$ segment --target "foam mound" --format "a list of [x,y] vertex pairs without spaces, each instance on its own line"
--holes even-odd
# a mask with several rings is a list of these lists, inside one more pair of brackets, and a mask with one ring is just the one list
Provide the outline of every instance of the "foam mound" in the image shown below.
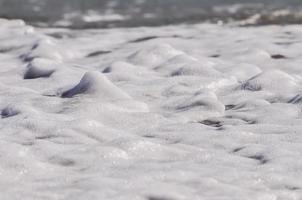
[[183,54],[183,52],[175,49],[171,46],[167,44],[157,44],[157,45],[149,47],[143,48],[145,49],[140,50],[133,54],[128,57],[129,61],[134,64],[139,65],[153,67],[155,67],[170,59],[175,56]]
[[156,68],[156,71],[166,74],[168,76],[211,76],[211,77],[220,75],[220,73],[212,67],[213,63],[207,60],[203,61],[201,61],[193,57],[189,56],[185,54],[181,54],[183,55],[178,55],[170,59]]
[[106,76],[99,72],[95,71],[91,71],[86,73],[85,73],[80,82],[74,87],[69,90],[65,91],[61,96],[61,97],[66,98],[70,98],[80,94],[91,95],[101,97],[102,100],[127,100],[131,99],[131,97],[112,83],[112,82],[108,80]]
[[245,61],[246,63],[247,59],[249,61],[260,62],[264,60],[268,60],[272,58],[271,57],[270,53],[263,49],[255,48],[249,48],[245,50],[243,54],[238,56],[236,59],[241,61]]
[[44,78],[49,77],[55,72],[56,68],[56,63],[46,59],[36,58],[38,59],[35,59],[27,66],[27,70],[24,75],[24,79],[29,79]]
[[295,78],[284,72],[279,70],[268,70],[246,81],[246,82],[242,84],[241,89],[253,91],[258,91],[262,90],[270,92],[276,94],[285,95],[294,94],[298,91],[299,87]]
[[41,38],[40,38],[32,44],[31,48],[25,53],[20,56],[21,59],[25,62],[29,62],[36,58],[46,58],[52,60],[58,61],[62,61],[64,56],[61,53],[59,49],[57,49],[55,41],[52,40],[52,39],[45,37]]
[[260,74],[263,71],[260,68],[255,65],[254,65],[243,63],[236,65],[227,70],[226,72],[228,75],[236,77],[238,81],[244,81],[256,76]]
[[20,55],[20,59],[24,62],[31,62],[33,59],[38,58],[43,58],[59,62],[61,62],[65,60],[71,59],[77,56],[77,52],[73,51],[66,51],[65,49],[59,48],[57,42],[51,38],[49,37],[44,36],[40,36],[37,40],[32,43],[30,49],[27,50],[27,51]]
[[225,108],[225,107],[218,99],[215,93],[207,91],[203,92],[200,92],[190,97],[181,97],[177,100],[173,102],[169,101],[168,101],[166,106],[163,107],[167,108],[167,109],[176,111],[176,112],[181,118],[184,116],[187,118],[183,120],[192,121],[199,121],[207,118],[220,116],[224,114]]
[[118,62],[114,62],[107,67],[102,71],[103,73],[108,74],[108,77],[110,77],[110,80],[117,81],[127,81],[145,78],[146,77],[150,77],[150,70],[137,66],[127,62],[117,61]]

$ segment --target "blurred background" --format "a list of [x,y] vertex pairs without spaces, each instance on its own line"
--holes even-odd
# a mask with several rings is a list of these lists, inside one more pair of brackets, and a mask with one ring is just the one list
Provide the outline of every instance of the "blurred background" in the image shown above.
[[302,0],[0,0],[0,17],[5,18],[14,19],[18,18],[27,21],[27,23],[39,26],[47,26],[77,28],[97,28],[124,27],[147,26],[156,26],[169,24],[206,22],[217,23],[237,23],[241,25],[289,24],[297,24],[302,22]]

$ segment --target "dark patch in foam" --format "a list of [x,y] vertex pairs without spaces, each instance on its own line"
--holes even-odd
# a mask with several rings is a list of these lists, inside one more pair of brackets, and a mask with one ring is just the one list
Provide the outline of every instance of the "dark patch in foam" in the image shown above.
[[19,114],[20,112],[20,111],[13,109],[15,108],[8,107],[6,108],[4,108],[1,112],[1,114],[2,118],[6,118],[15,116]]
[[219,127],[215,130],[218,131],[222,131],[226,130],[226,127],[224,126],[220,126],[222,127]]
[[[97,88],[101,87],[102,89],[103,90],[105,86],[114,88],[115,87],[111,82],[106,79],[106,77],[99,72],[86,72],[78,84],[62,93],[61,96],[63,98],[71,98],[75,96],[80,94],[84,94],[88,92],[97,93],[99,92]],[[123,95],[123,97],[117,96],[119,97],[114,97],[120,99],[125,97]],[[117,91],[120,93],[121,93],[121,91]],[[111,95],[110,91],[109,92]],[[112,94],[115,95],[117,94]],[[92,92],[91,90],[92,88]]]
[[142,137],[149,138],[155,138],[155,136],[151,135],[145,135]]
[[219,58],[221,55],[218,54],[214,54],[209,57],[215,58]]
[[2,48],[4,49],[0,49],[0,53],[5,53],[9,52],[13,50],[12,48]]
[[96,51],[88,54],[86,57],[93,57],[97,56],[111,53],[113,51],[109,51],[101,50],[100,51]]
[[174,145],[172,144],[177,144],[181,143],[181,140],[179,139],[166,139],[168,138],[164,139],[168,142],[168,144]]
[[71,98],[76,95],[78,94],[85,93],[86,90],[87,92],[88,86],[83,86],[81,87],[75,87],[62,93],[61,97],[64,98]]
[[239,147],[237,148],[236,148],[231,152],[236,153],[244,149],[246,147]]
[[31,49],[32,51],[38,48],[39,47],[39,43],[35,43],[32,47]]
[[301,190],[301,188],[300,187],[292,186],[285,186],[285,188],[292,191]]
[[70,33],[58,32],[54,32],[56,33],[48,33],[47,35],[57,39],[70,38],[74,38],[74,35]]
[[272,57],[270,58],[275,59],[286,59],[287,57],[281,54],[274,54],[270,56]]
[[160,37],[157,36],[146,36],[148,37],[144,37],[133,40],[128,43],[137,43],[146,41],[156,39]]
[[104,73],[108,73],[112,72],[112,68],[111,67],[107,67],[101,72]]
[[252,84],[248,81],[246,82],[241,85],[241,89],[243,90],[254,91],[261,91],[262,87],[260,86],[262,85]]
[[269,161],[266,157],[265,159],[265,156],[261,154],[257,154],[259,155],[248,156],[248,158],[253,159],[258,161],[260,165],[261,164],[262,165],[267,163]]
[[24,75],[24,79],[30,79],[43,78],[47,78],[51,76],[55,71],[56,70],[42,70],[35,68],[29,68]]
[[175,76],[180,76],[184,75],[184,74],[183,70],[179,69],[180,70],[175,70],[177,71],[172,72],[170,76],[174,77]]
[[182,38],[181,36],[177,35],[173,35],[171,36],[149,36],[143,37],[133,40],[129,41],[129,43],[138,43],[147,41],[156,39],[161,38]]
[[30,72],[26,72],[25,76],[24,74],[24,79],[30,79],[43,78],[47,78],[51,76],[51,75],[54,71],[51,72],[43,74],[38,74]]
[[42,140],[55,138],[58,136],[52,135],[46,135],[44,136],[39,136],[35,137],[35,139]]
[[[269,162],[269,158],[268,160],[264,155],[260,154],[255,154],[257,155],[248,156],[246,157],[257,161],[258,161],[260,165],[263,165]],[[244,147],[237,147],[239,148],[235,148],[232,152],[233,153],[237,153],[246,148]]]
[[[275,42],[274,44],[281,46],[289,46],[295,43],[293,42]],[[298,43],[298,42],[297,41],[297,43]]]
[[174,200],[172,198],[164,197],[150,196],[146,198],[148,199],[146,200]]
[[19,58],[20,59],[24,62],[26,63],[31,62],[36,58],[35,56],[31,56],[32,51],[33,51],[39,47],[39,43],[38,42],[34,44],[33,44],[29,52],[25,53],[20,55]]
[[225,105],[225,110],[228,111],[226,110],[231,110],[235,108],[236,106],[237,105],[233,105],[229,104],[231,105]]
[[288,101],[288,103],[295,104],[302,103],[302,95],[299,94],[297,95]]
[[8,47],[0,49],[0,53],[7,53],[15,50],[22,47],[22,46],[18,47]]
[[75,165],[75,161],[67,158],[58,157],[54,156],[55,157],[50,158],[50,162],[66,167],[70,167]]
[[293,33],[289,31],[285,31],[284,34],[289,35],[293,35]]
[[19,60],[20,58],[23,62],[27,63],[32,61],[37,57],[32,56],[29,54],[23,54],[19,56]]
[[259,123],[255,120],[246,120],[242,119],[246,122],[248,123],[246,124],[251,124],[251,125]]
[[191,104],[183,106],[179,106],[175,109],[182,111],[184,111],[192,109],[195,107],[203,106],[207,106],[208,105],[204,102],[200,101],[194,101],[196,102],[192,102]]
[[26,141],[28,142],[23,142],[22,145],[25,146],[33,146],[35,143],[32,141]]
[[43,96],[48,97],[57,97],[59,95],[53,94],[43,94]]
[[[74,89],[70,89],[72,90],[68,90],[65,92],[62,92],[64,93],[60,96],[63,98],[71,98],[75,95],[75,91],[77,90]],[[86,90],[86,88],[81,88],[80,91],[79,89],[77,94],[84,93]]]
[[220,121],[210,120],[206,120],[199,122],[199,123],[209,126],[218,128],[223,126],[221,122]]

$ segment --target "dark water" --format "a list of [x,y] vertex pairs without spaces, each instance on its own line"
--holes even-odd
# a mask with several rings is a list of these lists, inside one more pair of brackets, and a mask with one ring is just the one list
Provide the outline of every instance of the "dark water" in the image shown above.
[[[11,18],[19,18],[23,19],[29,23],[42,26],[66,26],[76,28],[82,28],[131,26],[154,26],[167,24],[186,23],[194,23],[207,21],[212,22],[225,22],[244,21],[245,24],[253,24],[257,25],[268,24],[277,24],[302,23],[302,0],[204,0],[0,0],[0,17]],[[87,18],[83,16],[99,16],[97,15],[106,16],[105,18]]]

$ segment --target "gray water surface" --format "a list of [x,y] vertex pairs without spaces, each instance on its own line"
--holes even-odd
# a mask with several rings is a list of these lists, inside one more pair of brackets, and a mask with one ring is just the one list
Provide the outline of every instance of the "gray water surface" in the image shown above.
[[[0,0],[0,17],[11,18],[20,18],[30,23],[38,25],[55,26],[67,26],[77,28],[112,27],[123,26],[154,26],[167,24],[184,23],[193,23],[206,21],[215,22],[228,22],[248,19],[256,15],[260,15],[254,23],[257,24],[273,24],[298,23],[302,22],[302,18],[300,13],[302,5],[302,0],[203,0]],[[102,15],[108,15],[117,14],[123,17],[123,20],[111,19],[89,22],[82,20],[80,16],[84,16],[92,12]],[[56,22],[67,18],[68,24],[63,25]]]

